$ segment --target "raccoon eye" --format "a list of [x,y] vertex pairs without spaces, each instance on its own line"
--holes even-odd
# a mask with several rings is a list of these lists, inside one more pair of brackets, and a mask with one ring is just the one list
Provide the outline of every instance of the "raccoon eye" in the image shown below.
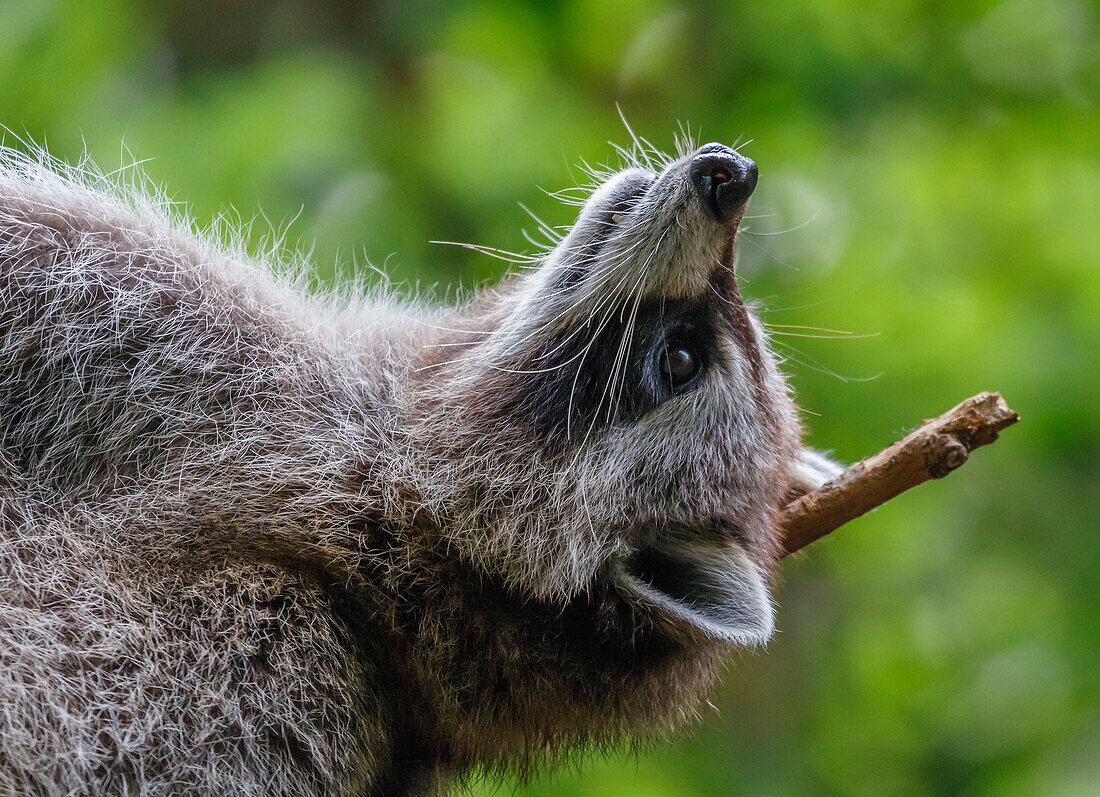
[[680,344],[672,344],[663,349],[660,360],[660,373],[674,391],[691,380],[699,372],[699,358],[691,348]]

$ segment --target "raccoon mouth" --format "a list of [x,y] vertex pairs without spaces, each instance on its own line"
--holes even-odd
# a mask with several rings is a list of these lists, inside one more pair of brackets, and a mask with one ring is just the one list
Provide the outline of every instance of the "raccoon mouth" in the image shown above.
[[697,541],[683,538],[675,538],[644,546],[616,563],[616,580],[627,599],[646,612],[663,628],[684,641],[715,641],[744,646],[765,643],[774,631],[774,609],[759,569],[736,542]]

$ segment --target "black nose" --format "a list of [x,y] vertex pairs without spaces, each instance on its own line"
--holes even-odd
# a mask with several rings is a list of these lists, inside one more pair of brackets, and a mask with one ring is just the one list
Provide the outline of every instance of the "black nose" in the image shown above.
[[711,143],[700,148],[690,164],[690,173],[693,186],[712,217],[722,223],[727,223],[745,204],[751,195],[757,183],[758,173],[756,164],[751,160],[739,154],[729,147],[718,143]]

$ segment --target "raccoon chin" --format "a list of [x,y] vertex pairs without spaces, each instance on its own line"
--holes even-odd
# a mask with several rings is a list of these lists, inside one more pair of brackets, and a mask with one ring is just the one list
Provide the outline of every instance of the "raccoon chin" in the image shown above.
[[692,539],[678,535],[650,543],[615,561],[612,568],[616,583],[626,599],[647,613],[661,629],[686,643],[723,643],[741,646],[765,644],[774,632],[775,612],[763,575],[738,542],[730,540]]

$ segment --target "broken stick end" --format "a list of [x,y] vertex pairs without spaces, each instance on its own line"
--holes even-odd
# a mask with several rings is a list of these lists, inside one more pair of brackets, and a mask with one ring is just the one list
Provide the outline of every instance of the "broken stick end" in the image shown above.
[[846,469],[840,476],[812,492],[795,499],[783,510],[780,523],[784,536],[786,555],[799,549],[916,485],[933,478],[942,478],[965,463],[973,449],[994,442],[1001,431],[1019,420],[1019,415],[1010,408],[998,392],[984,392],[965,400],[938,417],[927,421],[907,436],[882,451]]

